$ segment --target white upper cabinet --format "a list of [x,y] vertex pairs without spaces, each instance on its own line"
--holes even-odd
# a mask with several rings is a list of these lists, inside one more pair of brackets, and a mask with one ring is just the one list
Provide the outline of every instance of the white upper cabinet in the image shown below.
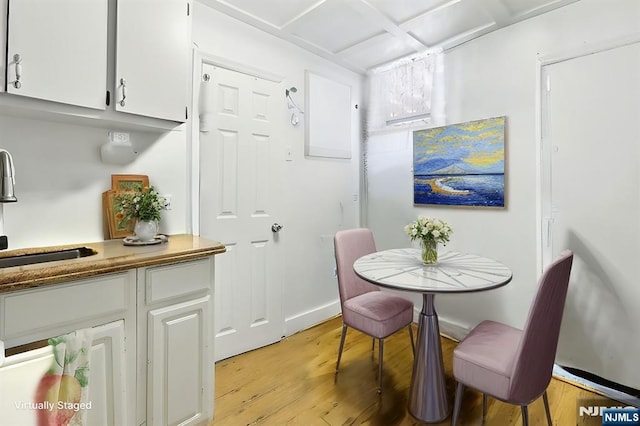
[[116,110],[140,115],[181,122],[187,121],[188,89],[189,80],[191,29],[190,4],[184,0],[117,0],[117,7],[115,97],[114,101]]
[[5,91],[15,96],[0,94],[0,114],[4,112],[29,116],[89,121],[94,125],[134,129],[159,130],[172,129],[188,120],[191,56],[191,33],[190,0],[0,0],[0,92]]
[[6,80],[7,92],[19,95],[96,109],[106,109],[108,6],[108,0],[57,1],[43,0],[11,0],[9,4],[8,43],[6,62]]
[[0,92],[4,92],[5,88],[5,79],[6,75],[5,71],[6,61],[6,28],[7,22],[4,18],[7,14],[7,10],[8,4],[7,0],[0,0]]

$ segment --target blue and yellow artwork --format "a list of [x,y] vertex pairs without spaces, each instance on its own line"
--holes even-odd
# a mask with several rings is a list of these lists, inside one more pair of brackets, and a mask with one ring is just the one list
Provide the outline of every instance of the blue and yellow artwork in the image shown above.
[[505,116],[486,119],[428,129],[413,131],[414,165],[414,204],[431,204],[440,205],[504,207],[505,169]]

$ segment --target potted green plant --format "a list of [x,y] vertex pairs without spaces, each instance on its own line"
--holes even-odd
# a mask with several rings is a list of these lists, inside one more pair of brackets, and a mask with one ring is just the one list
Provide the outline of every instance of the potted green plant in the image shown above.
[[135,218],[134,232],[141,241],[149,241],[153,240],[158,230],[158,225],[161,218],[161,211],[166,209],[166,199],[159,194],[152,185],[151,187],[144,187],[138,190],[119,193],[115,199],[115,204],[119,219],[121,224],[124,224]]

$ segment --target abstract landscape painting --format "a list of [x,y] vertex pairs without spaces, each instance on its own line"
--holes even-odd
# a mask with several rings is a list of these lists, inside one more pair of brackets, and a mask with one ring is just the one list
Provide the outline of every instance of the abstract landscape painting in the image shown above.
[[468,206],[504,207],[505,169],[505,116],[486,119],[415,131],[413,133],[414,163],[414,204],[424,204]]

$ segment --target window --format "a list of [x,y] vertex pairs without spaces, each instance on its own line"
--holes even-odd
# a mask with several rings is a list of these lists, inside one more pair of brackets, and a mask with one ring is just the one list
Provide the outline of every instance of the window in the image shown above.
[[389,65],[371,70],[368,75],[369,97],[369,103],[367,123],[367,131],[373,132],[410,124],[416,120],[427,121],[431,118],[431,100],[435,62],[434,54],[428,54],[418,57],[401,59]]

